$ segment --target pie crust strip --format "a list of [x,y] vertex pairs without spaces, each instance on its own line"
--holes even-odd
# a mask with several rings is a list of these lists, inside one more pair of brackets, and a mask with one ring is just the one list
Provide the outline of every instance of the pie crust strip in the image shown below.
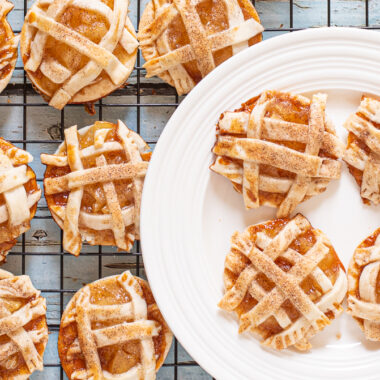
[[371,200],[375,205],[380,204],[380,155],[370,154],[367,159],[365,163],[362,180],[361,195],[363,198]]
[[[265,29],[253,19],[248,19],[239,25],[213,35],[207,36],[201,36],[207,44],[207,47],[211,53],[230,46],[235,46],[244,43],[250,38],[262,32]],[[147,71],[147,76],[148,78],[162,73],[174,67],[194,60],[198,60],[198,57],[192,45],[187,45],[175,50],[170,51],[164,55],[146,62],[143,66]],[[202,75],[204,76],[214,69],[214,61],[208,57]],[[206,61],[203,56],[202,61]]]
[[[130,161],[133,165],[138,166],[144,164],[139,151],[139,148],[134,138],[134,134],[128,129],[124,123],[119,120],[117,133],[122,141],[125,153]],[[132,179],[133,187],[133,193],[135,205],[134,208],[134,221],[136,234],[136,238],[139,238],[140,222],[140,211],[141,201],[143,186],[143,180],[137,175]]]
[[0,4],[0,17],[4,17],[12,10],[14,6],[11,2],[7,1],[2,1]]
[[[211,167],[213,171],[224,176],[234,183],[242,185],[243,179],[243,168],[235,162],[224,157],[217,157],[214,164]],[[262,174],[260,175],[259,188],[260,191],[275,193],[287,193],[292,185],[292,180],[290,179],[278,177],[274,177]],[[329,181],[330,180],[321,178],[312,178],[311,181],[314,184],[308,188],[306,195],[311,196],[320,193],[319,188],[325,188]]]
[[[243,161],[243,195],[245,206],[248,208],[256,208],[260,206],[259,197],[259,165],[257,162]],[[259,105],[251,112],[248,123],[247,134],[247,138],[260,139],[262,130],[263,119],[269,104],[267,102]]]
[[[109,214],[91,214],[80,210],[79,221],[79,226],[96,230],[102,231],[106,229],[112,229],[112,216]],[[134,206],[130,206],[122,209],[122,213],[123,219],[125,226],[129,226],[134,224],[134,219],[135,215]],[[66,207],[62,206],[53,206],[52,210],[59,218],[63,220],[65,219]]]
[[[264,117],[262,125],[262,130],[261,137],[268,140],[287,141],[293,141],[306,144],[308,137],[308,125],[284,121],[285,120],[273,119],[268,117]],[[246,134],[247,130],[250,113],[244,111],[240,112],[234,112],[228,111],[223,113],[223,115],[218,124],[221,134]],[[322,149],[328,153],[337,157],[342,157],[344,152],[344,146],[338,137],[324,130],[321,149]]]
[[[63,246],[67,251],[72,252],[76,255],[79,255],[82,244],[82,240],[78,224],[79,216],[83,194],[83,187],[78,187],[70,192],[67,203],[64,224]],[[85,170],[84,169],[79,153],[79,143],[77,133],[77,126],[74,126],[65,130],[65,138],[67,150],[68,163],[72,172]]]
[[[323,133],[325,126],[325,122],[324,117],[327,99],[327,94],[318,94],[313,96],[310,106],[309,123],[308,136],[304,154],[318,156],[323,140]],[[302,174],[298,174],[290,189],[278,210],[277,217],[284,217],[292,213],[298,204],[304,199],[308,189],[312,183],[311,178]]]
[[[131,296],[131,301],[133,305],[135,321],[140,319],[147,320],[147,304],[143,296],[142,290],[136,279],[132,276],[130,272],[124,272],[119,278],[120,283]],[[156,362],[154,344],[151,338],[141,340],[141,364],[142,368],[143,378],[149,380],[154,380],[156,376],[155,373]]]
[[[91,307],[87,311],[89,318],[94,322],[103,322],[109,320],[111,314],[115,320],[126,318],[127,319],[133,319],[133,309],[131,303],[125,303],[127,304],[115,305],[100,305],[91,304]],[[74,312],[65,317],[61,324],[62,327],[65,327],[74,322],[75,322],[75,312]]]
[[69,173],[64,176],[52,178],[47,178],[45,182],[45,193],[49,195],[69,191],[76,188],[101,182],[108,182],[116,180],[129,179],[137,177],[145,176],[148,166],[148,162],[141,161],[143,162],[135,164],[131,162],[123,164],[113,164],[102,167],[91,168]]
[[[105,194],[107,205],[111,215],[112,229],[117,246],[121,248],[126,250],[128,248],[126,241],[125,227],[122,212],[119,203],[116,190],[112,180],[108,182],[103,182],[103,190]],[[107,162],[105,157],[102,155],[96,158],[96,163],[98,167],[102,167],[107,168]]]
[[327,159],[311,155],[302,153],[289,148],[265,141],[246,138],[241,138],[226,136],[220,136],[213,150],[216,155],[224,156],[245,161],[251,161],[273,166],[281,169],[290,171],[294,173],[312,177],[335,178],[339,178],[340,174],[341,164],[335,160]]
[[[90,146],[81,150],[80,151],[80,156],[83,160],[83,158],[87,158],[103,153],[115,151],[124,150],[121,144],[117,142],[106,142],[99,147],[98,148],[94,146]],[[41,154],[41,162],[46,165],[51,165],[61,167],[68,166],[67,156],[52,155],[46,154]]]

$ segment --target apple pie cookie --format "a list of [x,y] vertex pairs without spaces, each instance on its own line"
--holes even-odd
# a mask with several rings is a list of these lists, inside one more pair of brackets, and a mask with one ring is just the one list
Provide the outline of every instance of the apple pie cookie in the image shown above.
[[256,208],[262,205],[277,207],[277,217],[286,217],[295,209],[298,204],[324,191],[331,180],[340,178],[341,162],[337,160],[343,155],[344,147],[336,135],[333,125],[325,114],[327,96],[323,94],[314,94],[311,100],[301,95],[274,91],[266,91],[259,96],[248,101],[238,110],[223,112],[217,126],[217,139],[213,151],[216,157],[210,169],[224,176],[231,181],[236,191],[242,193],[246,209]]
[[9,251],[16,243],[16,238],[30,229],[30,222],[37,210],[37,204],[41,196],[41,191],[37,183],[35,174],[28,164],[34,159],[29,153],[16,147],[4,139],[0,138],[0,240],[0,263],[4,261],[6,256]]
[[17,59],[17,51],[19,39],[19,36],[15,36],[6,18],[9,12],[13,9],[14,5],[7,0],[0,0],[0,93],[2,92],[9,82],[15,67]]
[[70,380],[79,379],[130,379],[153,380],[166,357],[172,343],[172,335],[157,306],[147,282],[133,275],[128,271],[121,274],[101,279],[86,286],[77,292],[69,303],[62,317],[59,335],[58,346],[59,354],[63,368]]
[[48,206],[55,220],[63,230],[63,248],[74,255],[79,255],[83,240],[93,245],[115,245],[121,250],[131,250],[135,239],[139,239],[139,229],[140,207],[143,183],[151,154],[149,147],[138,134],[128,129],[126,125],[119,120],[117,125],[107,122],[97,122],[93,125],[83,128],[78,131],[76,125],[65,130],[65,141],[53,155],[41,154],[41,162],[47,165],[44,181],[45,194]]
[[16,276],[6,271],[0,269],[0,378],[3,379],[27,380],[34,371],[43,369],[43,355],[48,339],[48,329],[46,321],[46,301],[34,287],[29,277],[25,275]]
[[31,8],[26,16],[21,35],[21,52],[26,72],[33,85],[52,106],[61,110],[67,103],[91,103],[107,95],[123,85],[133,70],[137,54],[138,44],[133,26],[128,16],[128,10],[129,0],[111,0],[107,1],[95,0],[37,0]]
[[255,9],[249,0],[202,0],[190,1],[168,0],[151,0],[146,6],[140,22],[138,36],[143,57],[147,61],[143,66],[147,72],[147,77],[157,76],[176,88],[179,95],[186,94],[204,77],[218,65],[247,47],[261,41],[263,28]]
[[347,291],[347,281],[343,266],[329,240],[322,232],[312,227],[306,218],[299,214],[292,219],[282,218],[250,226],[243,233],[235,232],[231,240],[231,249],[226,258],[224,274],[225,293],[218,306],[227,311],[236,313],[240,322],[239,332],[250,331],[259,335],[262,339],[262,344],[275,349],[283,349],[292,346],[304,351],[312,347],[309,340],[343,312],[341,304]]
[[374,341],[380,341],[380,303],[379,292],[380,250],[380,227],[375,232],[361,243],[356,249],[348,269],[348,313],[352,315],[359,324],[364,332],[367,339]]
[[344,159],[348,165],[350,171],[360,188],[360,193],[364,203],[377,205],[380,204],[380,101],[370,97],[363,97],[358,109],[355,114],[351,114],[343,126],[349,131],[347,147],[344,155]]

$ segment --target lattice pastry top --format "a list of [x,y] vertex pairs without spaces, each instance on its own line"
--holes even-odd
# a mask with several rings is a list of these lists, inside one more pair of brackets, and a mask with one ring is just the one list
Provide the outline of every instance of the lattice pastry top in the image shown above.
[[140,21],[138,38],[140,42],[143,57],[146,61],[143,67],[147,69],[147,78],[156,75],[175,87],[179,95],[186,94],[204,77],[217,66],[224,61],[249,46],[261,41],[261,33],[263,29],[256,11],[249,0],[197,0],[193,1],[175,0],[151,0],[147,5]]
[[344,159],[348,165],[350,171],[353,176],[360,187],[361,191],[360,193],[364,203],[377,205],[380,204],[380,101],[369,97],[363,97],[358,110],[348,118],[344,125],[348,132],[348,142],[344,156]]
[[36,177],[34,171],[27,165],[34,159],[29,153],[14,146],[0,137],[0,237],[0,262],[4,261],[7,253],[16,243],[16,238],[30,228],[30,222],[37,210],[37,204],[41,196],[41,191],[36,181]]
[[355,251],[348,269],[348,313],[352,315],[357,321],[364,332],[367,339],[375,341],[380,341],[380,309],[379,286],[378,282],[380,267],[380,227],[375,232],[361,243]]
[[5,379],[26,380],[34,371],[43,369],[43,361],[42,357],[48,340],[48,330],[46,320],[46,300],[40,295],[40,291],[36,290],[32,284],[29,276],[24,275],[20,276],[16,276],[0,268],[0,378]]
[[49,208],[55,220],[64,231],[63,242],[64,249],[73,254],[79,255],[83,239],[94,245],[115,245],[122,250],[131,250],[135,238],[139,239],[139,223],[141,198],[144,179],[150,157],[149,147],[139,135],[128,129],[123,122],[119,121],[117,125],[106,122],[97,122],[93,125],[79,130],[74,126],[65,130],[65,141],[58,149],[55,155],[41,154],[41,162],[47,165],[44,182],[45,194]]
[[237,191],[243,194],[244,203],[247,209],[266,205],[278,208],[277,217],[288,216],[298,204],[325,190],[330,180],[340,178],[341,164],[337,159],[343,155],[344,147],[336,135],[333,125],[325,115],[326,95],[322,94],[313,95],[312,100],[299,95],[274,91],[266,91],[259,96],[250,100],[237,110],[224,112],[220,117],[217,127],[217,139],[213,151],[216,157],[211,169],[229,179]]
[[9,82],[15,67],[17,59],[17,49],[19,40],[19,36],[15,36],[6,18],[9,12],[13,9],[14,5],[10,2],[6,0],[0,0],[0,93],[2,92]]
[[96,0],[37,0],[31,8],[26,17],[21,36],[21,52],[26,72],[37,90],[48,100],[50,105],[61,110],[67,103],[82,103],[93,102],[103,97],[123,85],[133,69],[136,58],[138,44],[133,26],[128,16],[128,10],[129,0],[112,0],[108,1]]
[[345,296],[347,285],[346,276],[342,265],[327,237],[321,231],[314,229],[303,215],[298,214],[294,219],[278,219],[250,226],[243,233],[235,232],[231,240],[231,249],[226,258],[224,274],[225,293],[218,306],[225,310],[233,311],[238,315],[240,322],[239,333],[247,330],[256,333],[263,339],[262,343],[266,346],[277,349],[283,349],[293,345],[302,351],[311,348],[309,339],[321,330],[343,311],[341,304]]
[[156,373],[163,363],[171,345],[172,335],[161,314],[155,302],[147,282],[133,275],[128,271],[120,275],[104,278],[88,285],[77,292],[68,305],[62,317],[58,345],[59,354],[63,368],[70,380],[101,379],[111,380],[126,379],[152,380],[156,378]]

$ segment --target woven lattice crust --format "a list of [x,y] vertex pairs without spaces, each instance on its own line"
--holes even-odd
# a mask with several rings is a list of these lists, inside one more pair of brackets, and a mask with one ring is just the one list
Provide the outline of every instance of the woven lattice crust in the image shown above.
[[102,379],[112,380],[125,379],[154,380],[170,348],[172,335],[160,313],[147,283],[143,280],[133,276],[129,271],[116,276],[101,279],[84,287],[76,293],[68,305],[62,317],[59,337],[58,348],[62,365],[70,380],[79,379],[83,380]]
[[247,209],[256,208],[262,205],[266,205],[278,208],[277,217],[284,217],[290,215],[298,204],[324,191],[331,180],[340,178],[341,162],[337,160],[343,155],[344,147],[337,137],[333,126],[325,114],[327,96],[323,94],[314,95],[311,100],[299,95],[266,90],[261,96],[245,103],[240,110],[224,112],[221,116],[217,128],[217,139],[213,151],[217,157],[211,168],[215,172],[224,176],[231,181],[235,189],[243,195],[244,203]]
[[117,0],[109,2],[80,0],[37,0],[27,14],[21,36],[21,51],[25,69],[34,86],[43,96],[49,100],[49,104],[58,109],[62,109],[67,103],[89,103],[101,98],[123,85],[133,70],[137,54],[138,45],[134,29],[128,16],[128,1],[122,0]]
[[147,5],[144,11],[140,22],[138,35],[143,56],[146,61],[143,67],[147,70],[147,78],[156,75],[175,87],[179,95],[188,93],[198,82],[218,65],[233,55],[251,45],[260,41],[263,28],[260,24],[258,16],[252,4],[246,0],[218,0],[214,1],[204,0],[192,2],[179,0],[152,0]]
[[34,371],[43,369],[43,355],[48,339],[48,330],[46,320],[46,300],[40,295],[40,291],[36,290],[32,284],[29,276],[24,275],[20,276],[16,276],[4,270],[0,270],[0,334],[1,338],[0,349],[0,379],[9,379],[26,380]]
[[140,207],[143,183],[150,156],[149,148],[140,136],[127,128],[120,120],[117,125],[105,122],[99,122],[78,131],[76,126],[69,128],[65,130],[65,143],[61,145],[54,155],[41,154],[41,161],[47,165],[44,182],[46,199],[50,210],[55,220],[64,231],[63,244],[64,249],[73,254],[79,255],[83,240],[95,245],[115,245],[121,250],[130,250],[133,245],[135,238],[139,239],[139,227]]
[[260,335],[263,345],[276,349],[282,349],[293,346],[303,351],[311,347],[310,339],[344,311],[341,305],[347,289],[347,280],[342,266],[330,242],[321,231],[313,229],[308,220],[299,214],[294,219],[279,219],[248,227],[243,233],[235,232],[231,240],[231,249],[226,258],[224,274],[225,293],[219,304],[220,308],[237,314],[240,322],[239,332],[250,331]]

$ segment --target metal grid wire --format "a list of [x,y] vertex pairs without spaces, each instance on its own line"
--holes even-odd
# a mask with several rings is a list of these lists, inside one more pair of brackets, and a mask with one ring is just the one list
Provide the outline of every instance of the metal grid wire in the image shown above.
[[[103,110],[107,108],[132,107],[136,109],[136,130],[140,134],[141,124],[141,113],[142,107],[177,107],[180,101],[173,88],[162,82],[142,83],[141,79],[146,74],[141,66],[142,58],[138,55],[135,69],[136,82],[121,90],[116,91],[113,96],[127,95],[136,97],[136,103],[110,103],[104,104],[101,100],[95,104],[98,119],[103,120]],[[36,102],[29,102],[30,96],[36,94],[27,78],[25,72],[23,72],[23,82],[12,87],[10,93],[22,94],[22,102],[0,103],[0,107],[22,107],[22,139],[15,139],[9,141],[26,149],[28,144],[58,144],[62,142],[65,126],[65,112],[69,112],[71,107],[84,107],[80,105],[69,105],[60,113],[60,139],[27,139],[28,123],[28,108],[33,107],[50,107],[43,100]],[[64,258],[69,255],[63,251],[62,242],[62,231],[60,237],[60,248],[58,252],[36,252],[28,251],[24,234],[20,242],[20,251],[10,253],[14,256],[21,256],[21,271],[24,275],[26,268],[26,256],[59,256],[59,289],[40,289],[44,294],[53,293],[59,297],[59,310],[60,316],[64,310],[64,299],[65,295],[70,297],[77,291],[72,289],[64,289]],[[107,256],[121,256],[133,258],[132,269],[138,276],[143,266],[139,242],[137,242],[132,253],[119,252],[115,253],[102,252],[102,247],[99,246],[97,252],[82,254],[86,257],[96,256],[98,260],[98,278],[103,277],[103,258]],[[180,361],[178,353],[179,344],[175,338],[174,343],[174,361],[163,365],[172,368],[171,379],[186,379],[179,375],[179,367],[195,367],[199,365],[194,361]],[[146,103],[141,101],[141,91],[147,89],[151,90],[153,94],[170,95],[174,101],[170,103]],[[293,0],[289,0],[289,28],[266,28],[266,32],[275,35],[271,32],[291,32],[301,29],[294,27],[294,9],[296,5]],[[370,25],[370,0],[364,0],[365,24],[362,28],[373,29],[380,29],[380,25]],[[130,7],[137,6],[137,22],[139,22],[142,11],[141,0],[131,0]],[[45,368],[53,367],[60,368],[60,380],[65,376],[59,362],[45,362]],[[327,0],[327,26],[331,26],[332,0]],[[49,323],[49,330],[55,332],[59,331],[59,323]],[[49,216],[36,214],[35,219],[53,219]],[[27,0],[24,0],[24,16],[27,11]],[[148,140],[148,144],[155,144],[156,140]],[[260,0],[253,1],[253,5],[259,5]],[[23,71],[23,67],[16,67],[16,71]],[[36,178],[41,183],[42,178]]]

